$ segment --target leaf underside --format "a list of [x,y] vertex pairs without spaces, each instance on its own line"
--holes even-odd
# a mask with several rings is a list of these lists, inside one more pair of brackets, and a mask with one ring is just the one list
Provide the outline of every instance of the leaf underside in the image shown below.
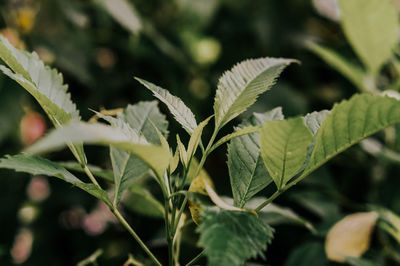
[[275,83],[276,79],[287,65],[293,62],[295,60],[278,58],[262,58],[258,59],[246,60],[236,65],[229,71],[225,72],[219,81],[214,103],[215,123],[217,128],[220,128],[243,112],[257,100],[258,96],[272,87]]
[[191,135],[197,127],[197,123],[194,115],[190,109],[185,105],[181,99],[173,95],[166,90],[150,82],[137,78],[136,78],[140,83],[153,92],[154,96],[164,103],[168,108],[173,115],[177,122],[179,122],[186,131]]

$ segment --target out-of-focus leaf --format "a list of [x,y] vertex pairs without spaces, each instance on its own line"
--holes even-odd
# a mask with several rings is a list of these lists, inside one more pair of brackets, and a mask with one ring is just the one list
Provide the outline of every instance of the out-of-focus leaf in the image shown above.
[[143,143],[143,137],[141,137],[128,128],[123,129],[98,123],[91,124],[80,122],[76,122],[67,125],[63,127],[52,131],[45,137],[38,141],[26,150],[35,153],[47,152],[59,149],[66,145],[66,142],[82,142],[90,144],[108,145],[112,145],[116,147],[133,153],[149,165],[159,177],[162,177],[169,163],[170,155],[168,151],[168,154],[162,146],[147,144]]
[[358,258],[350,257],[346,257],[346,261],[349,265],[356,266],[377,266],[379,265],[374,262],[369,260]]
[[127,198],[122,200],[122,203],[128,208],[134,212],[138,213],[138,214],[155,218],[164,219],[164,209],[162,204],[156,199],[153,196],[145,187],[138,185],[133,185],[129,190],[130,193],[127,194]]
[[353,64],[343,57],[334,51],[327,48],[314,43],[308,45],[309,49],[320,57],[328,64],[343,75],[357,87],[361,91],[367,91],[369,90],[367,82],[367,76],[363,70],[358,66]]
[[235,266],[243,265],[246,260],[260,256],[264,259],[264,252],[271,241],[273,237],[273,229],[268,225],[264,223],[253,215],[243,212],[238,212],[215,209],[207,209],[203,211],[202,220],[202,224],[197,228],[200,235],[199,244],[205,249],[205,253],[208,259],[208,265],[214,266],[229,265]]
[[370,209],[378,213],[379,215],[379,219],[378,226],[387,232],[400,244],[400,217],[393,212],[389,210],[379,206],[371,206]]
[[103,201],[108,205],[111,206],[111,203],[106,192],[102,190],[93,184],[84,183],[69,172],[64,168],[56,163],[35,155],[25,154],[20,154],[18,155],[10,156],[0,159],[0,168],[14,169],[15,171],[28,173],[34,175],[44,175],[56,177],[62,180],[80,188],[85,191],[97,198]]
[[132,3],[126,0],[97,0],[113,18],[117,21],[124,27],[131,32],[135,34],[139,33],[142,29],[142,24],[141,19],[139,15],[134,7]]
[[347,257],[360,257],[369,247],[371,238],[371,234],[379,216],[377,212],[366,212],[362,213],[357,213],[346,216],[332,227],[328,233],[325,244],[325,249],[328,259],[339,262],[345,262]]
[[391,56],[395,47],[398,42],[398,15],[392,1],[388,0],[339,0],[341,12],[341,22],[347,38],[360,58],[372,73],[377,73],[381,67]]
[[328,265],[328,261],[325,254],[324,248],[322,243],[318,242],[309,242],[301,245],[295,248],[293,252],[292,251],[284,265],[285,266],[307,266],[311,265],[326,266]]

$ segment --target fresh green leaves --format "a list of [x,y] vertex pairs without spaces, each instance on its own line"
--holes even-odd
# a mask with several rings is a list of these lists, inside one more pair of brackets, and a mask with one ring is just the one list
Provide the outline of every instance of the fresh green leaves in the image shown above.
[[341,22],[347,38],[362,61],[372,73],[377,73],[381,67],[390,57],[398,41],[398,15],[395,8],[390,0],[339,0],[341,11]]
[[257,100],[258,96],[268,90],[274,84],[276,79],[287,65],[293,62],[295,60],[278,58],[261,58],[259,59],[246,60],[236,65],[229,71],[225,72],[221,78],[220,78],[214,102],[215,122],[216,128],[220,129],[222,127],[231,120],[243,112]]
[[160,87],[142,79],[136,78],[140,83],[153,92],[154,96],[156,97],[165,104],[166,104],[171,113],[175,116],[174,117],[190,135],[197,127],[197,123],[194,115],[189,108],[185,105],[181,99],[171,94],[166,90]]
[[0,159],[0,168],[4,168],[13,169],[17,171],[22,172],[28,173],[34,175],[44,175],[56,177],[73,185],[78,187],[99,199],[103,201],[111,207],[111,203],[106,192],[102,190],[93,184],[88,184],[83,182],[77,178],[64,168],[56,163],[50,161],[41,157],[35,155],[25,154],[20,154],[18,155],[10,156]]
[[330,159],[334,156],[372,134],[396,123],[400,122],[400,101],[384,96],[375,96],[367,94],[354,95],[350,100],[346,100],[336,105],[323,121],[315,137],[315,145],[311,155],[310,160],[300,178],[303,178]]
[[[253,133],[232,139],[228,147],[228,166],[234,201],[235,206],[242,208],[248,200],[272,182],[272,177],[268,174],[260,154],[260,140],[259,133]],[[283,116],[281,108],[276,108],[268,112],[262,114],[256,113],[251,117],[240,125],[232,135],[243,130],[256,126],[260,126],[268,120],[282,120]]]
[[26,52],[17,50],[2,36],[0,36],[0,57],[11,69],[1,65],[0,68],[3,72],[5,74],[16,81],[28,91],[39,103],[49,116],[52,121],[60,124],[64,124],[72,119],[79,120],[79,113],[75,105],[70,99],[70,95],[67,91],[67,86],[63,84],[63,80],[62,75],[55,70],[45,66],[36,53],[30,54]]
[[326,47],[312,43],[308,45],[309,49],[320,57],[328,64],[339,72],[354,84],[361,92],[365,92],[370,90],[370,84],[367,82],[368,78],[366,74],[362,68],[354,64],[341,56],[334,51]]
[[208,259],[208,265],[213,266],[217,266],[229,265],[236,266],[243,265],[246,260],[259,256],[263,257],[263,254],[273,237],[273,229],[254,216],[247,213],[221,210],[217,209],[207,209],[203,211],[202,222],[198,229],[200,233],[200,239],[199,244],[205,249],[205,253]]
[[278,121],[269,121],[262,127],[260,139],[261,145],[261,155],[268,171],[275,183],[278,189],[280,189],[296,174],[300,171],[307,156],[307,148],[312,142],[312,135],[309,129],[305,126],[303,118],[299,117],[286,120]]
[[[2,36],[0,36],[0,57],[10,68],[0,65],[0,70],[6,75],[17,82],[31,94],[38,102],[47,114],[55,126],[58,127],[67,123],[72,120],[76,121],[80,120],[79,112],[76,108],[75,104],[71,101],[70,95],[67,91],[67,86],[63,84],[63,76],[55,70],[45,66],[36,53],[31,54],[24,51],[20,51],[15,48]],[[72,151],[82,164],[87,162],[84,153],[82,145],[78,144],[70,147]]]

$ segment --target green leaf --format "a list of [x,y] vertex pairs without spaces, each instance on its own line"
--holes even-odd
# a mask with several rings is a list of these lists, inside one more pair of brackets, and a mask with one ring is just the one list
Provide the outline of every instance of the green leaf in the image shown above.
[[138,78],[134,78],[137,80],[143,85],[147,88],[153,92],[154,96],[167,105],[168,108],[175,118],[190,135],[197,127],[197,123],[194,115],[189,108],[185,105],[181,99],[171,94],[166,90],[156,85],[144,80]]
[[[93,175],[100,177],[108,181],[114,182],[114,179],[113,172],[108,170],[102,169],[101,168],[94,165],[92,165],[88,164],[87,166]],[[84,170],[79,163],[72,161],[68,161],[62,162],[58,161],[57,164],[69,170],[84,173]]]
[[[156,144],[160,144],[160,140],[157,131],[158,129],[163,135],[168,136],[168,123],[158,109],[156,100],[151,102],[140,102],[134,105],[129,105],[117,118],[121,120],[129,125],[134,130],[145,137],[148,142]],[[115,207],[119,202],[123,193],[132,183],[135,179],[146,173],[149,169],[148,165],[136,155],[121,149],[110,146],[110,155],[114,172],[114,180],[115,186],[114,203]]]
[[[254,133],[252,134],[244,135],[231,140],[230,144],[228,146],[228,164],[230,179],[234,200],[234,205],[242,208],[248,200],[267,186],[272,182],[272,178],[267,172],[260,154],[260,140],[259,133]],[[282,110],[278,107],[268,112],[262,114],[258,113],[254,113],[252,117],[242,123],[239,127],[233,134],[247,128],[252,127],[259,126],[269,120],[282,120],[283,118]]]
[[267,169],[278,189],[280,189],[295,175],[301,170],[307,157],[307,147],[311,144],[313,139],[310,131],[306,126],[302,117],[279,121],[267,121],[262,128],[260,137],[261,147],[260,149],[262,158]]
[[34,175],[44,175],[56,177],[62,180],[80,188],[85,191],[99,199],[103,201],[108,205],[111,206],[111,203],[108,197],[106,192],[102,190],[93,184],[84,183],[73,175],[63,167],[58,164],[38,156],[29,154],[20,154],[18,155],[10,156],[0,159],[0,168],[14,169],[15,171],[28,173]]
[[347,100],[335,105],[331,112],[327,115],[322,124],[315,137],[315,145],[308,163],[304,171],[298,180],[300,180],[312,172],[320,166],[336,155],[365,138],[389,126],[400,122],[400,101],[384,96],[364,94],[358,94]]
[[164,208],[162,204],[156,199],[152,195],[147,189],[142,186],[137,185],[133,185],[130,189],[128,194],[127,199],[123,200],[123,204],[131,210],[141,215],[147,216],[149,217],[163,219],[164,217]]
[[202,222],[198,229],[200,236],[199,244],[204,248],[208,261],[208,265],[213,266],[235,266],[244,265],[246,260],[260,256],[264,258],[264,252],[271,241],[273,237],[273,229],[254,216],[250,214],[242,212],[236,212],[214,209],[207,209],[203,211]]
[[139,33],[142,29],[142,23],[140,17],[134,7],[131,3],[125,0],[99,0],[100,3],[110,15],[124,27],[131,32],[135,34]]
[[339,0],[341,11],[341,20],[342,26],[347,38],[359,57],[372,73],[377,73],[385,62],[391,57],[393,50],[396,46],[398,41],[398,15],[396,9],[390,0]]
[[367,87],[367,76],[363,69],[358,66],[351,63],[345,58],[338,54],[334,51],[323,46],[313,43],[308,45],[309,49],[320,57],[328,64],[343,75],[357,87],[361,91],[368,91],[370,88]]
[[210,116],[210,117],[201,122],[197,128],[194,131],[190,138],[188,145],[186,162],[190,162],[189,161],[194,155],[200,142],[201,142],[201,138],[204,127],[207,125],[212,116]]
[[[0,70],[6,75],[17,82],[31,94],[38,102],[47,114],[55,126],[58,127],[67,123],[72,120],[76,121],[80,120],[79,112],[72,101],[69,93],[67,93],[67,86],[63,84],[63,76],[55,70],[45,66],[36,53],[31,54],[24,51],[20,51],[16,49],[10,44],[6,38],[0,35],[0,57],[10,68],[0,65]],[[74,154],[81,163],[86,163],[86,159],[84,153],[82,144],[78,144],[70,147]]]
[[60,149],[68,142],[74,143],[77,142],[81,142],[89,144],[97,144],[106,146],[111,145],[117,148],[123,149],[134,154],[149,165],[159,177],[163,177],[165,169],[168,167],[170,154],[166,152],[164,148],[157,145],[147,144],[143,141],[143,137],[139,135],[129,127],[119,128],[97,123],[90,124],[81,122],[75,122],[58,129],[52,131],[45,137],[38,141],[30,147],[27,150],[33,153],[38,153]]
[[148,142],[155,144],[161,144],[159,138],[157,130],[161,132],[163,136],[168,137],[168,122],[163,114],[159,110],[157,101],[148,101],[144,102],[139,102],[133,105],[128,105],[124,110],[118,117],[130,125],[131,128],[139,132],[145,137]]
[[216,128],[220,128],[243,112],[257,100],[258,96],[266,91],[273,86],[277,78],[286,66],[295,61],[290,59],[272,58],[262,58],[256,59],[246,60],[236,65],[229,71],[225,72],[221,78],[220,78],[214,102],[214,107]]

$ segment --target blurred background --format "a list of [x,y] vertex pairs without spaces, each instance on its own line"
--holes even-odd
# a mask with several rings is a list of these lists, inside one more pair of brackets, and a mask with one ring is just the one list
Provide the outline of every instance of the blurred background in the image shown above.
[[[278,1],[258,0],[247,1],[231,0],[1,0],[0,5],[0,32],[16,47],[36,52],[43,61],[62,72],[71,95],[85,121],[94,114],[88,108],[96,110],[124,107],[128,104],[153,99],[151,93],[134,80],[134,76],[148,80],[167,89],[173,94],[179,96],[192,109],[199,121],[212,114],[213,99],[219,77],[236,63],[248,58],[267,57],[281,57],[298,59],[302,64],[289,66],[272,90],[263,95],[245,116],[255,111],[262,112],[281,105],[286,117],[302,115],[314,110],[330,109],[335,102],[348,97],[357,92],[357,88],[305,47],[304,43],[310,40],[321,42],[356,62],[356,57],[347,41],[337,20],[339,15],[335,0],[282,0]],[[98,260],[100,265],[122,265],[128,258],[128,252],[144,262],[146,257],[137,245],[114,220],[107,209],[90,196],[58,180],[0,170],[0,265],[74,265],[100,248],[105,252]],[[303,227],[290,224],[277,224],[275,238],[267,253],[268,265],[335,265],[327,261],[323,249],[324,237],[328,229],[345,214],[361,210],[366,203],[380,205],[400,214],[399,165],[369,155],[356,146],[342,154],[277,200],[280,205],[290,207],[313,224],[319,233],[313,234]],[[51,124],[31,96],[11,80],[0,73],[0,155],[15,154],[44,134]],[[125,206],[123,210],[135,229],[158,256],[166,256],[161,219],[141,216],[133,207]],[[215,152],[205,164],[220,194],[231,195],[225,147]],[[110,169],[107,149],[95,147],[85,147],[89,162]],[[398,265],[382,251],[382,242],[391,241],[379,235],[374,238],[370,253],[388,265]],[[193,225],[184,236],[183,257],[189,258],[198,253]],[[52,154],[52,159],[65,161],[73,159],[69,151]],[[183,132],[170,118],[170,136]],[[225,133],[230,132],[237,121],[226,126]],[[164,106],[160,105],[162,111],[171,118]],[[400,150],[399,142],[394,148]]]

